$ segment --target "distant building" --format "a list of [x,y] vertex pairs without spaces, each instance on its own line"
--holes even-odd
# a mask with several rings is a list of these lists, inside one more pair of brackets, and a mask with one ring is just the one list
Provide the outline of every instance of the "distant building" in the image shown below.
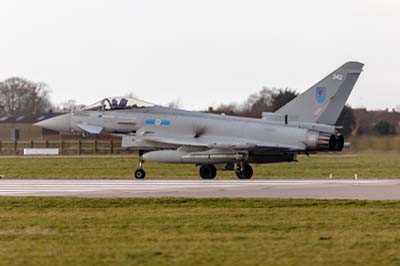
[[393,125],[397,134],[400,134],[400,113],[395,110],[390,111],[388,110],[375,110],[371,111],[364,109],[353,109],[354,114],[356,119],[357,129],[357,133],[363,135],[371,135],[375,134],[374,128],[377,123],[381,121],[386,121]]
[[12,115],[6,114],[0,115],[0,140],[56,140],[60,139],[60,133],[58,132],[33,126],[34,123],[53,117],[59,115],[59,113],[46,113],[44,114],[32,115],[28,115],[16,114]]

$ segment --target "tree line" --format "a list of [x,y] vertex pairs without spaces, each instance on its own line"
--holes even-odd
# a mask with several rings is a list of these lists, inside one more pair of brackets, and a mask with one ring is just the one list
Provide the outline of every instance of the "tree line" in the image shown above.
[[[243,103],[235,104],[222,104],[216,108],[210,107],[208,111],[212,113],[222,113],[232,115],[257,118],[261,118],[263,112],[274,112],[299,95],[296,91],[289,88],[274,88],[264,87],[257,93],[251,94]],[[343,135],[348,136],[352,134],[356,125],[356,119],[354,115],[353,110],[350,106],[345,106],[338,120],[336,125],[340,126],[339,130]]]
[[24,79],[15,77],[6,80],[0,83],[0,110],[2,114],[7,113],[34,114],[46,112],[52,107],[49,97],[49,89],[47,85],[42,82],[34,83]]
[[74,100],[68,100],[58,105],[53,104],[50,100],[50,88],[45,82],[33,82],[29,80],[17,77],[13,77],[0,82],[0,114],[10,114],[33,115],[49,112],[70,112],[84,106],[79,104]]

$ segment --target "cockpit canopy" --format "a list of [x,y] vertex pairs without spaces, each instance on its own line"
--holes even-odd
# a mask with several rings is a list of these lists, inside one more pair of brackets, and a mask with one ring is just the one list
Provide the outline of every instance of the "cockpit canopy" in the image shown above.
[[154,106],[154,104],[134,98],[122,97],[109,97],[111,98],[106,98],[91,105],[84,108],[83,111],[105,111],[114,110],[133,109],[137,109],[146,108]]

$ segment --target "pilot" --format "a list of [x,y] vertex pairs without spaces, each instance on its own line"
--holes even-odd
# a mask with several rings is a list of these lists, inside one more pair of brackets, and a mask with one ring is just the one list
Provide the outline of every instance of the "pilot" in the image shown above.
[[124,98],[123,97],[120,101],[119,106],[121,108],[127,107],[126,106],[128,102],[128,100]]
[[114,98],[113,100],[112,98],[111,105],[113,108],[118,107],[118,101]]

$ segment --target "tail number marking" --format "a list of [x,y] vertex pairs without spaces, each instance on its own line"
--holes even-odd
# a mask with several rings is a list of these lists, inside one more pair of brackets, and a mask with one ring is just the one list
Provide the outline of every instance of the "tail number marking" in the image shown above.
[[338,80],[342,81],[343,79],[343,75],[341,74],[333,74],[332,79],[334,80]]

